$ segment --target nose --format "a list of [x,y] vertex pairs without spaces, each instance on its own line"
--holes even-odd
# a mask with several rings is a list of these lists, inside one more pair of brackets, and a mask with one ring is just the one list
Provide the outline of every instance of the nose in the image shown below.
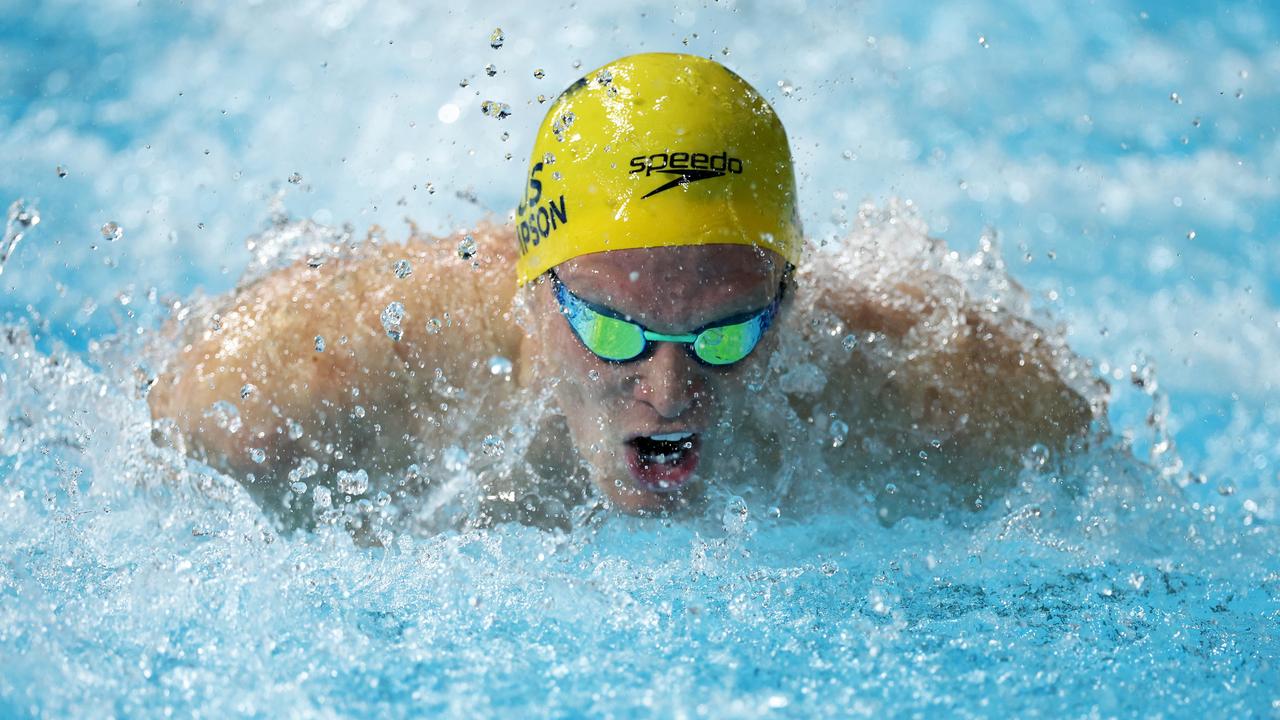
[[636,382],[636,397],[654,408],[661,417],[669,419],[679,417],[695,403],[703,390],[701,376],[696,363],[679,343],[659,342],[650,357],[640,364]]

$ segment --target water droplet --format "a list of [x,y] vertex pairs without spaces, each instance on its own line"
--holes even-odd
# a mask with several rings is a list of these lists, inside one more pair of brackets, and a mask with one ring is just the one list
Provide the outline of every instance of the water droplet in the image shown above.
[[360,419],[365,417],[366,413],[365,408],[361,405],[356,405],[353,409],[353,414],[356,418]]
[[493,117],[500,120],[510,116],[511,112],[510,106],[505,103],[489,100],[482,101],[481,109],[483,114],[489,117]]
[[241,399],[246,399],[250,397],[256,390],[256,386],[250,383],[246,383],[240,390],[240,395]]
[[553,122],[552,130],[558,141],[564,142],[564,134],[573,124],[576,118],[575,114],[571,110],[558,116]]
[[403,279],[412,275],[412,267],[409,261],[405,259],[401,259],[396,262],[394,266],[394,272],[397,278]]
[[748,505],[744,499],[736,495],[729,498],[722,513],[722,522],[726,531],[730,534],[739,534],[745,529],[750,517]]
[[266,457],[264,450],[257,448],[250,448],[249,453],[250,459],[255,463],[260,464],[265,461]]
[[597,370],[591,369],[587,374],[588,378],[593,381],[598,381],[600,376]]
[[477,246],[472,236],[467,234],[457,247],[457,253],[459,258],[465,261],[471,260],[477,254]]
[[299,172],[294,172],[288,176],[288,181],[290,184],[299,185],[302,181],[302,177]]
[[543,79],[545,76],[545,72],[542,68],[538,68],[533,71],[533,77],[536,79]]
[[503,356],[496,355],[489,358],[487,365],[491,375],[496,376],[509,377],[513,370],[513,365],[511,361]]
[[830,561],[826,561],[821,564],[820,571],[825,575],[829,577],[835,575],[839,569],[837,563]]
[[394,341],[400,340],[403,334],[401,324],[405,315],[404,306],[399,302],[392,302],[383,310],[380,317],[382,325],[388,336]]
[[850,334],[843,337],[842,344],[843,348],[847,351],[853,351],[857,346],[858,342],[857,338],[854,334]]
[[489,39],[490,46],[494,49],[497,49],[502,47],[505,41],[505,36],[501,28],[497,27],[492,32]]
[[369,486],[369,478],[367,472],[363,469],[359,469],[353,472],[343,471],[338,471],[337,476],[337,483],[339,492],[348,495],[360,495],[366,492]]
[[59,178],[65,178],[68,174],[68,170],[62,165],[56,165],[56,173]]
[[486,455],[492,457],[501,457],[505,451],[505,446],[503,440],[491,434],[485,436],[482,442],[482,452]]
[[203,417],[212,419],[216,426],[232,434],[238,433],[242,426],[242,421],[237,407],[229,402],[221,400],[216,402],[204,413]]
[[838,419],[832,421],[830,428],[831,434],[831,447],[836,448],[842,447],[845,444],[849,430],[848,425],[842,421]]
[[492,77],[496,76],[497,72],[497,68],[494,64],[490,63],[485,66],[484,70],[487,76]]
[[1196,231],[1192,230],[1187,233],[1187,239],[1189,240],[1193,240],[1197,237]]
[[287,436],[292,440],[299,440],[304,434],[304,429],[302,425],[292,418],[286,420]]
[[612,84],[613,76],[610,70],[603,70],[598,73],[596,79],[599,85],[603,87]]
[[317,485],[312,489],[313,502],[316,508],[327,508],[331,506],[331,493],[329,489],[322,485]]
[[1180,93],[1175,92],[1171,92],[1170,96],[1170,100],[1174,103],[1180,105],[1182,104],[1182,99],[1179,94]]
[[107,222],[102,226],[101,231],[102,236],[110,242],[114,242],[122,239],[124,234],[123,230],[116,222]]
[[885,484],[884,488],[884,492],[889,495],[893,495],[897,493],[898,489],[895,483],[891,482]]
[[797,92],[798,88],[790,81],[785,79],[777,81],[777,85],[785,97],[791,97]]
[[468,78],[464,78],[459,81],[459,87],[460,87],[464,88],[469,86],[469,80]]
[[323,336],[317,335],[314,339],[314,347],[316,352],[324,352],[326,344]]
[[1029,447],[1023,455],[1023,466],[1030,470],[1038,471],[1044,468],[1049,461],[1050,453],[1049,448],[1045,445],[1041,443],[1035,443]]
[[307,489],[307,485],[304,481],[298,480],[290,483],[290,488],[295,494],[301,495],[305,493]]
[[1238,89],[1235,94],[1235,98],[1237,99],[1241,99],[1244,97],[1244,93],[1243,89]]

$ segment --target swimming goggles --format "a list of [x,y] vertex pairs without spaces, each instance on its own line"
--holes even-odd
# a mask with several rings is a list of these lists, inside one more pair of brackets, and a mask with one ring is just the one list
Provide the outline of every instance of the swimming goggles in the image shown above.
[[756,311],[723,319],[688,334],[670,335],[652,331],[611,309],[589,303],[568,290],[553,271],[548,271],[553,283],[553,292],[562,312],[575,334],[587,349],[606,361],[620,363],[635,360],[646,354],[653,342],[671,342],[687,344],[692,355],[700,362],[715,366],[731,365],[745,359],[753,350],[776,315],[785,292],[786,277],[781,284],[778,295],[767,307]]

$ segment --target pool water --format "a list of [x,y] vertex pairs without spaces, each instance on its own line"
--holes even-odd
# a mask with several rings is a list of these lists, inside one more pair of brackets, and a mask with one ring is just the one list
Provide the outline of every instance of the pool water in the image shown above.
[[[562,4],[519,13],[496,7],[349,0],[198,7],[54,1],[0,9],[0,201],[16,202],[0,258],[0,711],[0,716],[687,716],[1275,716],[1280,713],[1279,406],[1280,196],[1280,14],[1269,3],[939,3],[697,2],[644,9]],[[378,224],[392,239],[406,236],[405,217],[435,233],[506,215],[520,189],[527,149],[548,99],[583,72],[624,53],[651,49],[713,54],[765,92],[790,131],[813,256],[834,263],[865,239],[906,246],[940,236],[960,258],[1001,256],[995,275],[1023,285],[1029,314],[1055,326],[1111,387],[1110,410],[1090,451],[1058,463],[1029,459],[1016,487],[977,510],[956,508],[883,522],[894,488],[911,488],[912,474],[804,489],[798,501],[781,503],[771,478],[711,483],[705,509],[684,518],[640,519],[582,508],[567,532],[516,526],[396,534],[370,544],[335,526],[281,534],[235,481],[156,443],[144,398],[173,303],[225,291],[311,240],[345,243]],[[467,487],[477,447],[457,447],[454,487]],[[483,100],[509,103],[510,118],[484,117]]]

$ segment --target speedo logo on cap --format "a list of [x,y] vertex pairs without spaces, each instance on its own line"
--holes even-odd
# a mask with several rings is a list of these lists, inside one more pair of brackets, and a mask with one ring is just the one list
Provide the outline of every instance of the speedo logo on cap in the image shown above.
[[650,154],[633,157],[630,161],[630,174],[643,173],[647,177],[655,173],[672,176],[672,179],[648,192],[641,199],[645,199],[680,185],[686,186],[690,183],[708,179],[722,177],[728,174],[743,174],[743,163],[741,159],[729,156],[727,150],[718,154],[679,152]]

